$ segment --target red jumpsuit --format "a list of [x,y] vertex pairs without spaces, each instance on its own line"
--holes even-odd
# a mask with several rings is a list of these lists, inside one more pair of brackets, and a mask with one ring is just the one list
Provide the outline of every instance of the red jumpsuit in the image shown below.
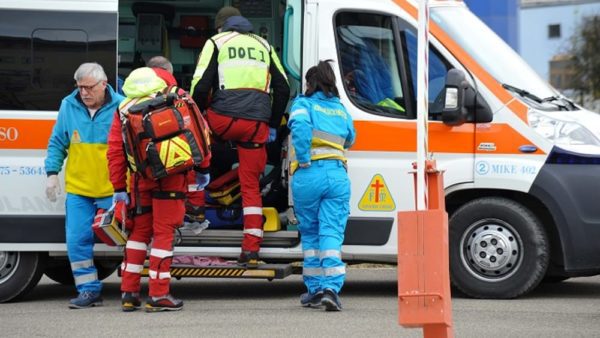
[[258,252],[262,241],[263,230],[262,198],[260,193],[259,178],[264,171],[267,159],[265,144],[269,135],[269,128],[267,123],[258,121],[234,118],[216,113],[209,107],[207,113],[207,119],[211,130],[222,139],[236,141],[239,160],[239,168],[238,173],[240,182],[242,198],[244,231],[244,238],[241,245],[242,251],[249,251]]
[[[259,186],[259,179],[264,170],[267,158],[265,144],[269,137],[269,128],[278,129],[289,97],[290,89],[274,48],[260,37],[252,34],[252,25],[242,16],[235,16],[228,19],[224,26],[231,26],[208,40],[204,47],[199,59],[193,82],[198,81],[192,90],[193,98],[201,110],[206,110],[208,123],[213,134],[219,139],[232,141],[236,143],[239,160],[239,175],[243,210],[244,236],[241,246],[243,256],[245,252],[258,253],[263,235],[262,199]],[[239,81],[230,87],[225,79],[225,72],[231,77],[234,69]],[[232,57],[230,50],[238,48],[248,52]],[[263,58],[253,58],[253,53],[263,55]],[[257,47],[256,41],[262,43],[263,47]],[[247,48],[239,47],[245,43],[249,43]],[[261,88],[257,83],[265,86]]]
[[[144,178],[138,173],[132,173],[129,188],[131,199],[130,207],[136,210],[132,230],[127,242],[123,264],[121,265],[122,277],[121,291],[126,292],[140,292],[140,278],[149,243],[153,241],[150,252],[149,281],[149,295],[155,297],[163,296],[169,294],[170,274],[170,268],[173,252],[173,242],[175,229],[182,224],[185,212],[184,200],[188,182],[187,173],[168,176],[158,180]],[[113,120],[108,139],[108,148],[107,155],[109,166],[110,179],[116,192],[126,190],[126,177],[128,168],[124,149],[121,129],[122,125],[118,110]],[[211,157],[206,156],[200,167],[206,171]],[[165,196],[165,192],[175,193],[175,198]]]

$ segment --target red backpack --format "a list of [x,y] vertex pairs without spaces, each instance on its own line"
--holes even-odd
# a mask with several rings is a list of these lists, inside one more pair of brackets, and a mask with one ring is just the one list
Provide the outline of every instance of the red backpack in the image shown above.
[[138,103],[134,101],[124,106],[120,112],[123,136],[128,163],[131,170],[140,173],[144,178],[159,179],[173,174],[185,172],[202,163],[205,157],[210,156],[209,143],[209,129],[196,104],[186,92],[175,87],[171,87],[166,90],[166,94],[160,93],[154,98]]

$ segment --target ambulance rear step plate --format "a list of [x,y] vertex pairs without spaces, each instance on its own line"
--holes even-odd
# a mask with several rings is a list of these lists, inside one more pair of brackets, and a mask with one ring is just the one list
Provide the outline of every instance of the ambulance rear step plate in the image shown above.
[[[262,279],[282,279],[292,274],[292,266],[289,264],[264,264],[260,265],[256,268],[251,269],[241,266],[234,265],[216,266],[201,267],[190,265],[177,265],[173,264],[170,268],[171,277],[179,279],[192,277],[215,278],[239,278]],[[146,266],[140,274],[145,277],[148,276],[148,269]]]

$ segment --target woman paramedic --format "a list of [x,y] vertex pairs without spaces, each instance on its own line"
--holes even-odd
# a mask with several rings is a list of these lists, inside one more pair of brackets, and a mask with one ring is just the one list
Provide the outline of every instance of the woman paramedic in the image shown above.
[[345,150],[353,144],[355,135],[352,119],[340,101],[334,73],[328,61],[320,61],[317,66],[310,68],[306,74],[306,92],[294,100],[288,124],[292,137],[292,193],[295,211],[299,222],[298,228],[301,234],[304,261],[303,270],[303,279],[308,291],[301,296],[301,304],[306,307],[323,305],[327,311],[340,311],[342,307],[338,295],[345,280],[345,266],[341,259],[341,246],[349,213],[350,187],[346,166]]

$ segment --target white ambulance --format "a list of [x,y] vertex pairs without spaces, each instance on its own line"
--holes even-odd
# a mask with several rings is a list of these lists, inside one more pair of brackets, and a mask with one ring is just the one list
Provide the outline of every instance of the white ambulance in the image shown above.
[[[357,133],[357,143],[348,153],[352,189],[351,208],[343,249],[344,261],[397,263],[397,211],[415,210],[412,170],[416,147],[417,2],[408,0],[220,0],[172,0],[138,2],[131,0],[3,0],[0,9],[0,302],[19,299],[36,285],[43,274],[60,283],[72,283],[64,240],[64,200],[53,204],[44,197],[45,178],[43,159],[60,100],[73,89],[73,72],[81,62],[96,61],[103,65],[113,85],[151,55],[165,55],[173,61],[176,77],[184,89],[188,88],[202,43],[212,32],[214,14],[224,5],[236,6],[254,24],[255,31],[277,47],[295,94],[302,89],[302,74],[319,60],[332,59],[343,104],[353,116]],[[519,56],[470,12],[462,1],[431,1],[429,72],[429,152],[445,172],[444,183],[449,218],[451,278],[454,286],[469,296],[485,298],[514,298],[528,293],[543,280],[554,281],[600,273],[600,205],[600,116],[585,110],[565,98],[536,75]],[[183,233],[175,250],[176,255],[216,256],[233,259],[239,255],[241,229],[207,229],[198,235]],[[284,223],[279,231],[266,232],[260,255],[264,261],[286,263],[303,259],[298,232],[293,225]],[[107,276],[117,268],[123,251],[100,243],[94,248],[101,276]],[[445,105],[446,91],[455,93],[457,104],[454,108]]]

